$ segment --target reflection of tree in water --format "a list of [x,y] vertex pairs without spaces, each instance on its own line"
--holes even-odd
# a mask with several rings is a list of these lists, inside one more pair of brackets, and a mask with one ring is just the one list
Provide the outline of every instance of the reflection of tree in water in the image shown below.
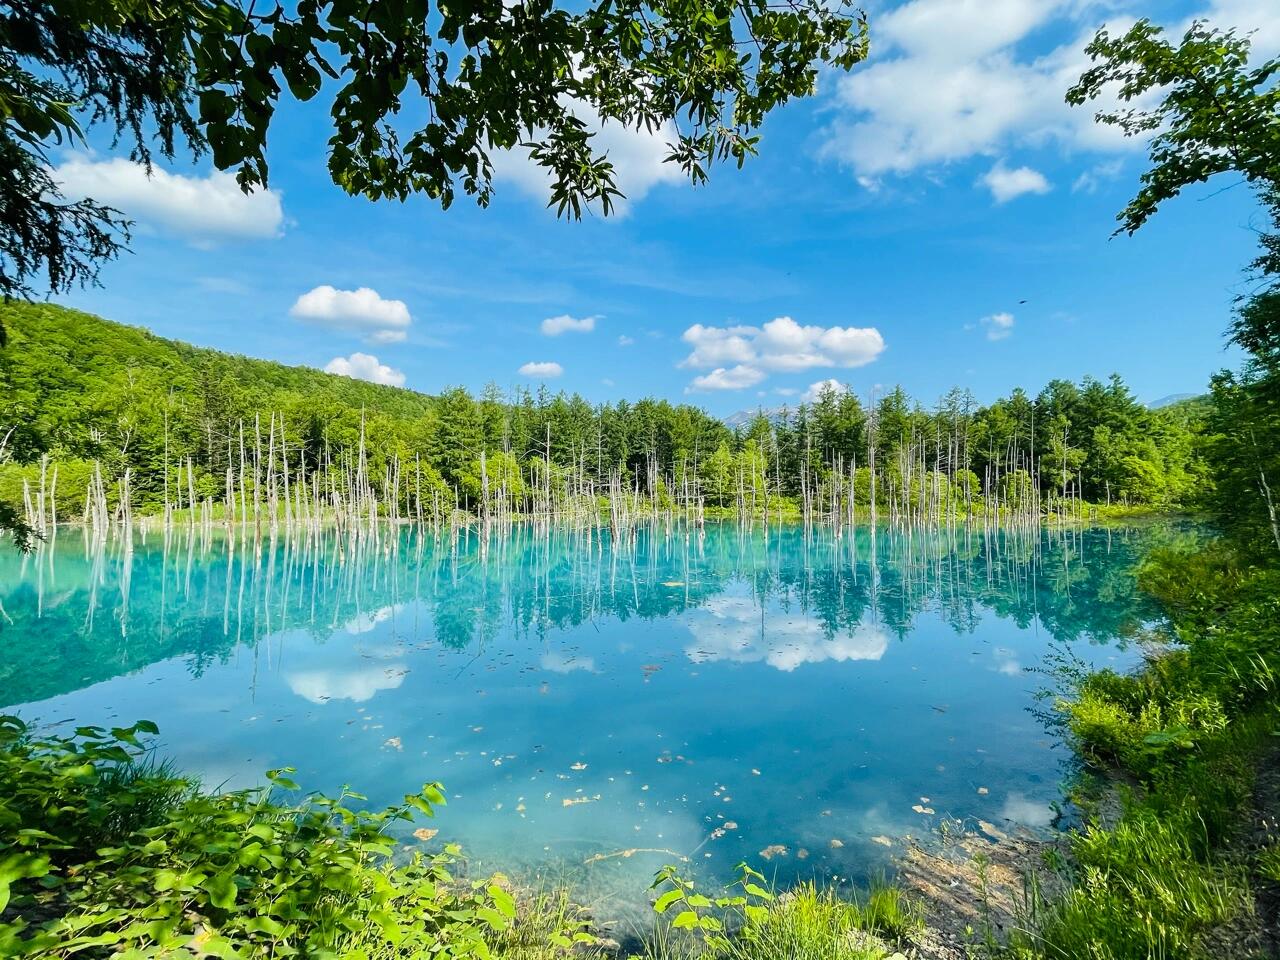
[[813,622],[827,640],[849,635],[869,620],[902,639],[922,612],[934,611],[959,633],[973,632],[987,611],[1026,627],[1037,620],[1057,641],[1100,640],[1129,636],[1156,612],[1136,590],[1133,567],[1151,546],[1180,533],[1168,525],[1119,530],[982,531],[845,531],[725,526],[702,530],[662,526],[639,529],[633,542],[616,551],[598,532],[517,528],[501,538],[464,530],[454,541],[405,528],[356,545],[331,536],[262,542],[179,536],[136,543],[130,552],[114,542],[96,553],[68,531],[33,557],[0,552],[0,645],[0,705],[36,701],[180,656],[193,674],[285,631],[303,631],[322,644],[341,632],[351,639],[408,609],[409,627],[397,619],[398,638],[464,649],[514,634],[539,636],[607,618],[653,620],[706,606],[733,585],[751,595],[749,603]]

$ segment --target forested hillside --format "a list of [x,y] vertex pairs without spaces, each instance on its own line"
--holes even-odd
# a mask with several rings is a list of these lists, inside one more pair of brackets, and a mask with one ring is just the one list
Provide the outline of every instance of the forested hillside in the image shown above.
[[131,492],[139,509],[160,504],[167,478],[176,488],[189,485],[178,473],[189,464],[197,500],[222,494],[228,470],[243,466],[244,450],[272,443],[292,472],[351,456],[364,430],[370,477],[383,477],[388,462],[413,463],[429,486],[474,503],[488,479],[514,501],[544,479],[548,457],[554,482],[602,490],[612,481],[655,497],[695,488],[710,506],[728,506],[745,495],[795,499],[833,475],[848,476],[854,499],[871,498],[873,460],[879,483],[875,498],[911,497],[926,486],[953,497],[1026,497],[1033,481],[1046,496],[1082,497],[1095,502],[1165,505],[1189,502],[1203,481],[1198,438],[1208,407],[1204,401],[1183,402],[1152,411],[1137,402],[1121,380],[1053,381],[1034,397],[1020,390],[985,407],[959,389],[926,406],[898,390],[868,398],[831,391],[817,401],[770,417],[762,413],[735,430],[696,407],[654,399],[593,405],[580,396],[521,390],[508,397],[492,386],[479,398],[458,387],[434,396],[190,346],[61,307],[11,303],[0,308],[10,339],[0,358],[0,497],[16,502],[45,454],[60,466],[59,513],[65,517],[81,508],[91,461],[99,461],[108,478],[132,471]]

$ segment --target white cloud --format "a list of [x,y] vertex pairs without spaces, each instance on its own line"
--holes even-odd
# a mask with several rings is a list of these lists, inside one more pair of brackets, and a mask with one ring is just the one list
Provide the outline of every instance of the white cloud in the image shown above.
[[751,366],[741,364],[731,368],[718,367],[705,375],[695,377],[685,392],[695,392],[719,390],[740,390],[754,385],[766,378],[765,373]]
[[1119,176],[1123,169],[1123,160],[1114,160],[1096,164],[1090,169],[1080,174],[1073,183],[1071,188],[1073,193],[1078,193],[1082,192],[1091,194],[1097,191],[1103,181],[1113,180]]
[[1001,312],[982,318],[979,322],[981,326],[986,332],[986,338],[990,341],[997,341],[1005,339],[1012,335],[1016,321],[1012,314],[1005,312]]
[[557,362],[545,361],[541,362],[529,362],[524,364],[518,369],[518,373],[526,377],[537,379],[546,379],[560,377],[563,372],[563,367]]
[[821,399],[824,393],[831,393],[838,397],[846,394],[850,391],[847,385],[834,379],[826,379],[810,385],[801,398],[805,403],[814,403]]
[[[566,100],[572,112],[586,123],[588,129],[596,135],[592,141],[592,148],[598,154],[604,154],[614,167],[615,182],[624,195],[624,199],[615,198],[614,216],[626,217],[631,205],[643,199],[655,186],[688,181],[677,164],[665,162],[670,152],[669,145],[678,139],[674,124],[667,123],[655,130],[629,128],[615,122],[604,122],[590,106],[576,101]],[[496,151],[492,157],[495,179],[510,182],[531,197],[544,203],[550,199],[552,176],[546,169],[534,163],[526,149],[518,148],[511,151]]]
[[[717,327],[694,324],[683,333],[682,339],[693,347],[692,352],[678,365],[683,368],[718,368],[708,377],[701,377],[694,381],[694,389],[730,389],[753,385],[763,379],[766,371],[794,372],[819,367],[859,367],[874,361],[885,349],[884,339],[876,328],[802,326],[790,317],[779,317],[760,326]],[[736,370],[738,374],[731,379],[739,386],[711,386],[701,381],[722,381]],[[736,364],[732,369],[725,369],[728,364]]]
[[684,368],[702,368],[724,363],[739,362],[749,362],[755,360],[756,354],[751,341],[760,332],[758,328],[745,326],[722,328],[694,324],[683,333],[682,339],[693,346],[695,350],[678,365]]
[[[1083,50],[1111,5],[1103,0],[915,0],[886,13],[877,22],[878,52],[867,66],[838,80],[835,93],[836,119],[826,128],[820,153],[849,167],[860,181],[877,187],[884,176],[930,169],[978,156],[996,156],[1018,146],[1041,146],[1051,143],[1066,149],[1109,152],[1141,150],[1141,140],[1126,140],[1119,131],[1096,123],[1097,104],[1076,109],[1065,104],[1065,93],[1089,65]],[[1054,26],[1059,36],[1064,25],[1072,39],[1049,49],[1036,32]],[[1129,21],[1116,19],[1106,25],[1114,33],[1128,28]]]
[[356,352],[347,357],[334,357],[324,368],[325,372],[384,385],[402,387],[406,381],[404,373],[380,362],[377,357],[360,352]]
[[620,335],[618,338],[617,343],[619,347],[627,347],[632,345],[636,342],[632,337],[625,335]]
[[981,182],[990,190],[997,204],[1003,204],[1026,194],[1046,194],[1052,189],[1045,176],[1038,171],[1026,166],[1010,169],[1005,166],[1003,161],[999,161],[981,178]]
[[1240,33],[1252,33],[1254,58],[1273,56],[1275,50],[1280,49],[1280,6],[1272,0],[1213,0],[1206,12],[1196,15],[1209,20],[1211,25],[1222,28],[1234,28]]
[[261,190],[245,195],[231,174],[215,171],[206,176],[184,176],[154,166],[149,178],[144,166],[121,158],[99,161],[74,155],[50,172],[68,199],[87,197],[117,209],[128,218],[205,243],[218,240],[275,237],[281,233],[284,217],[280,193],[273,190]]
[[569,332],[587,333],[593,331],[599,317],[595,316],[576,318],[566,314],[544,319],[539,327],[544,335],[553,337]]
[[752,597],[724,594],[711,600],[689,620],[693,641],[684,652],[696,664],[710,661],[763,662],[783,672],[789,672],[806,663],[880,660],[888,649],[888,638],[883,626],[863,622],[847,632],[826,633],[821,623],[813,618],[775,618],[766,620],[763,629],[759,607]]
[[360,334],[369,343],[387,343],[404,341],[411,322],[409,310],[403,301],[382,298],[374,289],[363,287],[353,290],[341,290],[329,285],[320,285],[298,297],[290,310],[290,315],[305,322],[335,330]]

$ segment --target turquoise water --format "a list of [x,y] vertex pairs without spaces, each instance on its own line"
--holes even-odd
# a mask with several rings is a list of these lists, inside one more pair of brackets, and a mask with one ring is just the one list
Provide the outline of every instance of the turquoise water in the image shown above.
[[517,528],[509,537],[434,539],[404,528],[357,549],[334,539],[236,543],[225,535],[135,538],[131,552],[114,542],[95,552],[78,530],[66,529],[34,556],[0,551],[0,706],[40,723],[119,723],[145,717],[161,725],[160,751],[213,785],[250,786],[269,768],[290,765],[305,788],[331,791],[349,783],[380,805],[428,780],[443,780],[451,801],[431,825],[486,867],[568,878],[605,914],[638,901],[655,868],[682,859],[693,872],[724,876],[744,857],[785,881],[801,875],[861,879],[884,866],[904,835],[927,835],[944,815],[1007,830],[1044,828],[1054,819],[1066,755],[1029,709],[1044,678],[1028,671],[1056,644],[1095,664],[1129,664],[1137,656],[1124,642],[1155,613],[1135,592],[1131,568],[1151,544],[1175,534],[1170,527],[1014,534],[831,531],[709,525],[703,533],[678,527],[639,530],[635,543],[614,551],[605,537]]

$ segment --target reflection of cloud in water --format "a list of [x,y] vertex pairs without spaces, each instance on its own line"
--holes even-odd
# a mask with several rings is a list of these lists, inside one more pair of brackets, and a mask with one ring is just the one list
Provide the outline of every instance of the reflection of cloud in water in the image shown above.
[[993,650],[993,654],[996,659],[995,671],[1008,676],[1019,676],[1024,672],[1024,668],[1017,658],[1015,650],[1005,647],[998,647]]
[[760,611],[755,602],[749,597],[720,596],[711,600],[690,619],[689,626],[695,642],[685,648],[686,655],[696,663],[721,660],[740,662],[764,662],[781,671],[790,672],[802,664],[829,661],[879,660],[888,649],[888,637],[879,624],[861,623],[847,633],[827,636],[821,623],[814,619],[797,615],[793,620],[766,617],[762,625]]
[[335,698],[358,702],[366,702],[380,691],[399,688],[409,668],[401,661],[402,651],[393,646],[354,647],[326,646],[313,649],[308,657],[309,668],[284,672],[284,678],[292,692],[314,703],[322,703]]
[[568,655],[558,651],[549,651],[542,654],[540,664],[543,669],[556,673],[565,674],[576,671],[595,672],[594,658]]
[[407,669],[400,663],[394,663],[385,667],[371,666],[348,670],[339,669],[303,671],[286,674],[286,680],[293,692],[314,703],[322,703],[331,699],[343,699],[359,702],[370,700],[378,691],[399,688]]
[[398,605],[388,605],[373,611],[359,613],[342,626],[346,633],[353,635],[358,635],[370,632],[375,629],[377,625],[390,619],[398,610]]
[[1021,793],[1013,792],[1007,796],[1000,812],[1002,818],[1009,821],[1031,827],[1047,827],[1053,820],[1054,810],[1049,804],[1031,800]]

